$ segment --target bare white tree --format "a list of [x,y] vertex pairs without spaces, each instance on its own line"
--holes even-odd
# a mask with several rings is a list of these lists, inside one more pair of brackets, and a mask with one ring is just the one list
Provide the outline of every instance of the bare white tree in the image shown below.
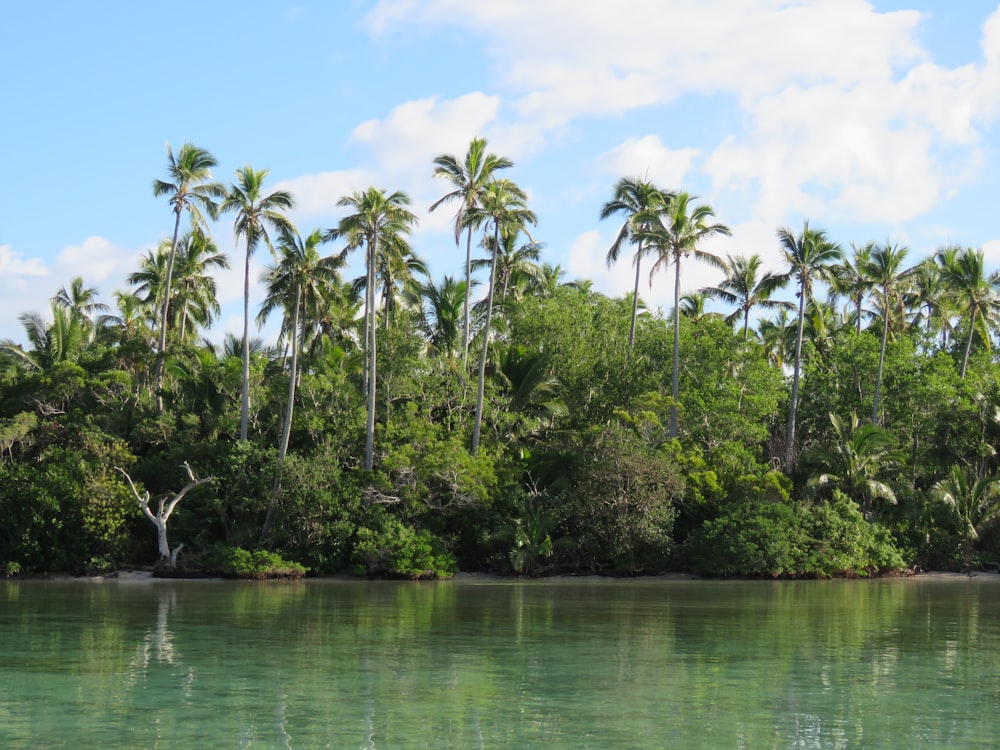
[[126,479],[143,513],[157,528],[159,560],[156,567],[168,566],[172,569],[176,567],[177,556],[183,547],[182,543],[171,551],[167,539],[167,523],[170,516],[181,499],[193,489],[214,479],[214,477],[197,478],[186,460],[183,465],[189,478],[189,482],[168,501],[169,494],[162,496],[159,500],[158,510],[154,513],[150,508],[150,495],[148,491],[140,494],[129,474],[119,467],[115,467]]

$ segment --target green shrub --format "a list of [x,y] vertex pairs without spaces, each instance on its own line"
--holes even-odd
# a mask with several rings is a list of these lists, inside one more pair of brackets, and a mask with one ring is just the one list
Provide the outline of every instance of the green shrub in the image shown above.
[[235,547],[217,547],[210,556],[208,566],[212,571],[226,577],[246,579],[302,578],[308,570],[303,565],[285,560],[278,554],[262,550],[250,551]]
[[442,541],[425,529],[417,530],[395,518],[386,516],[382,518],[375,529],[365,527],[358,529],[355,559],[369,576],[399,577],[417,579],[450,577],[458,570],[454,556],[445,549]]
[[687,550],[694,569],[701,573],[724,576],[781,577],[828,577],[838,575],[867,575],[905,568],[906,563],[884,526],[866,521],[854,503],[841,493],[835,491],[832,501],[814,505],[781,502],[765,503],[744,502],[729,509],[722,515],[705,523],[688,539]]

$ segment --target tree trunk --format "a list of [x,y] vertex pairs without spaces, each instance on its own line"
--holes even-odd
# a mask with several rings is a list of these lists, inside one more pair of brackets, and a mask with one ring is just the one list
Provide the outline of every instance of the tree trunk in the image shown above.
[[885,354],[888,332],[888,315],[883,310],[883,314],[884,320],[879,359],[875,388],[873,409],[872,414],[872,424],[877,426],[881,391]]
[[670,438],[676,438],[678,433],[678,409],[679,387],[679,322],[680,318],[679,311],[680,269],[681,255],[678,251],[674,256],[675,268],[675,280],[673,322],[673,337],[672,378],[671,391],[672,399],[670,415],[669,434]]
[[249,268],[250,264],[250,248],[248,239],[245,262],[244,297],[244,315],[242,365],[241,392],[241,405],[240,440],[245,442],[248,438],[249,400],[249,312],[250,278]]
[[804,284],[800,284],[800,295],[799,316],[793,372],[793,382],[791,396],[789,419],[786,438],[786,453],[785,470],[789,474],[794,469],[796,416],[800,377],[801,351],[804,327],[804,314],[805,292]]
[[636,272],[633,299],[629,340],[629,346],[630,350],[634,348],[637,323],[638,292],[640,283],[640,273],[641,259],[644,251],[642,242],[640,241],[637,251],[635,263],[636,267]]
[[169,308],[170,292],[177,240],[178,238],[181,215],[181,208],[179,203],[175,211],[176,216],[170,252],[168,257],[167,270],[161,316],[157,356],[155,368],[156,398],[156,406],[158,415],[163,413],[163,405],[162,390],[165,362],[166,333]]
[[368,383],[368,407],[366,432],[365,462],[364,467],[366,471],[371,471],[373,467],[374,447],[374,433],[376,398],[376,318],[374,306],[375,294],[375,281],[374,274],[377,255],[377,238],[373,236],[369,240],[369,250],[366,297],[368,309]]
[[973,339],[976,316],[976,311],[973,310],[970,322],[970,329],[964,352],[960,374],[960,378],[964,380],[966,373],[968,361],[970,354],[972,341]]
[[[484,404],[485,382],[485,372],[489,343],[489,337],[492,319],[495,276],[495,262],[496,256],[494,252],[490,265],[490,276],[487,300],[487,311],[483,334],[483,344],[480,356],[478,372],[477,391],[477,401],[471,445],[471,452],[473,456],[477,455],[480,442],[482,417]],[[499,248],[499,233],[498,224],[495,224],[495,248]]]
[[470,331],[470,308],[471,284],[471,243],[472,229],[471,225],[467,230],[466,281],[466,286],[463,307],[463,317],[464,321],[463,334],[463,373],[467,373],[468,363],[468,354]]

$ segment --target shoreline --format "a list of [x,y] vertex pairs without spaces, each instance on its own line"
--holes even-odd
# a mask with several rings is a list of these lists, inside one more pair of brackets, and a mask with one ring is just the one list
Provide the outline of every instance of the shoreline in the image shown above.
[[257,581],[214,577],[168,578],[154,577],[151,569],[131,569],[104,576],[80,576],[69,574],[55,574],[7,578],[5,582],[61,582],[146,584],[163,583],[215,583],[238,582],[263,583],[343,583],[360,582],[463,583],[489,584],[524,583],[540,584],[551,583],[592,583],[596,582],[613,583],[743,582],[758,581],[767,582],[838,581],[940,581],[949,582],[977,580],[987,582],[1000,582],[1000,571],[972,571],[968,572],[930,571],[908,574],[871,577],[838,577],[826,579],[799,579],[729,578],[699,576],[689,573],[668,573],[644,576],[620,577],[593,575],[560,575],[531,578],[472,572],[460,572],[447,579],[404,581],[400,579],[373,579],[345,574],[337,574],[309,577],[293,581],[278,579]]

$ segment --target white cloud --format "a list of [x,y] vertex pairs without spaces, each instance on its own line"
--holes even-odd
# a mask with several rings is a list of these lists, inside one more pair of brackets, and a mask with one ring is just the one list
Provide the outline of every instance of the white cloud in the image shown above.
[[330,217],[342,211],[337,206],[337,201],[354,190],[362,190],[375,180],[375,176],[367,170],[359,168],[304,175],[281,181],[275,185],[275,190],[285,190],[291,193],[295,201],[295,207],[289,214],[296,225],[304,224],[307,220]]
[[[67,285],[74,277],[81,277],[87,286],[101,285],[110,279],[112,285],[123,284],[125,279],[119,277],[122,268],[134,268],[138,263],[139,253],[115,244],[103,237],[92,236],[84,239],[81,244],[68,246],[62,249],[56,258],[54,270],[60,277],[53,279],[57,285]],[[107,301],[113,288],[100,288],[102,295]]]
[[657,135],[648,135],[640,138],[630,138],[620,145],[598,157],[596,161],[599,168],[610,174],[639,176],[670,189],[684,184],[686,175],[690,172],[693,162],[700,152],[697,148],[670,149],[664,146]]

